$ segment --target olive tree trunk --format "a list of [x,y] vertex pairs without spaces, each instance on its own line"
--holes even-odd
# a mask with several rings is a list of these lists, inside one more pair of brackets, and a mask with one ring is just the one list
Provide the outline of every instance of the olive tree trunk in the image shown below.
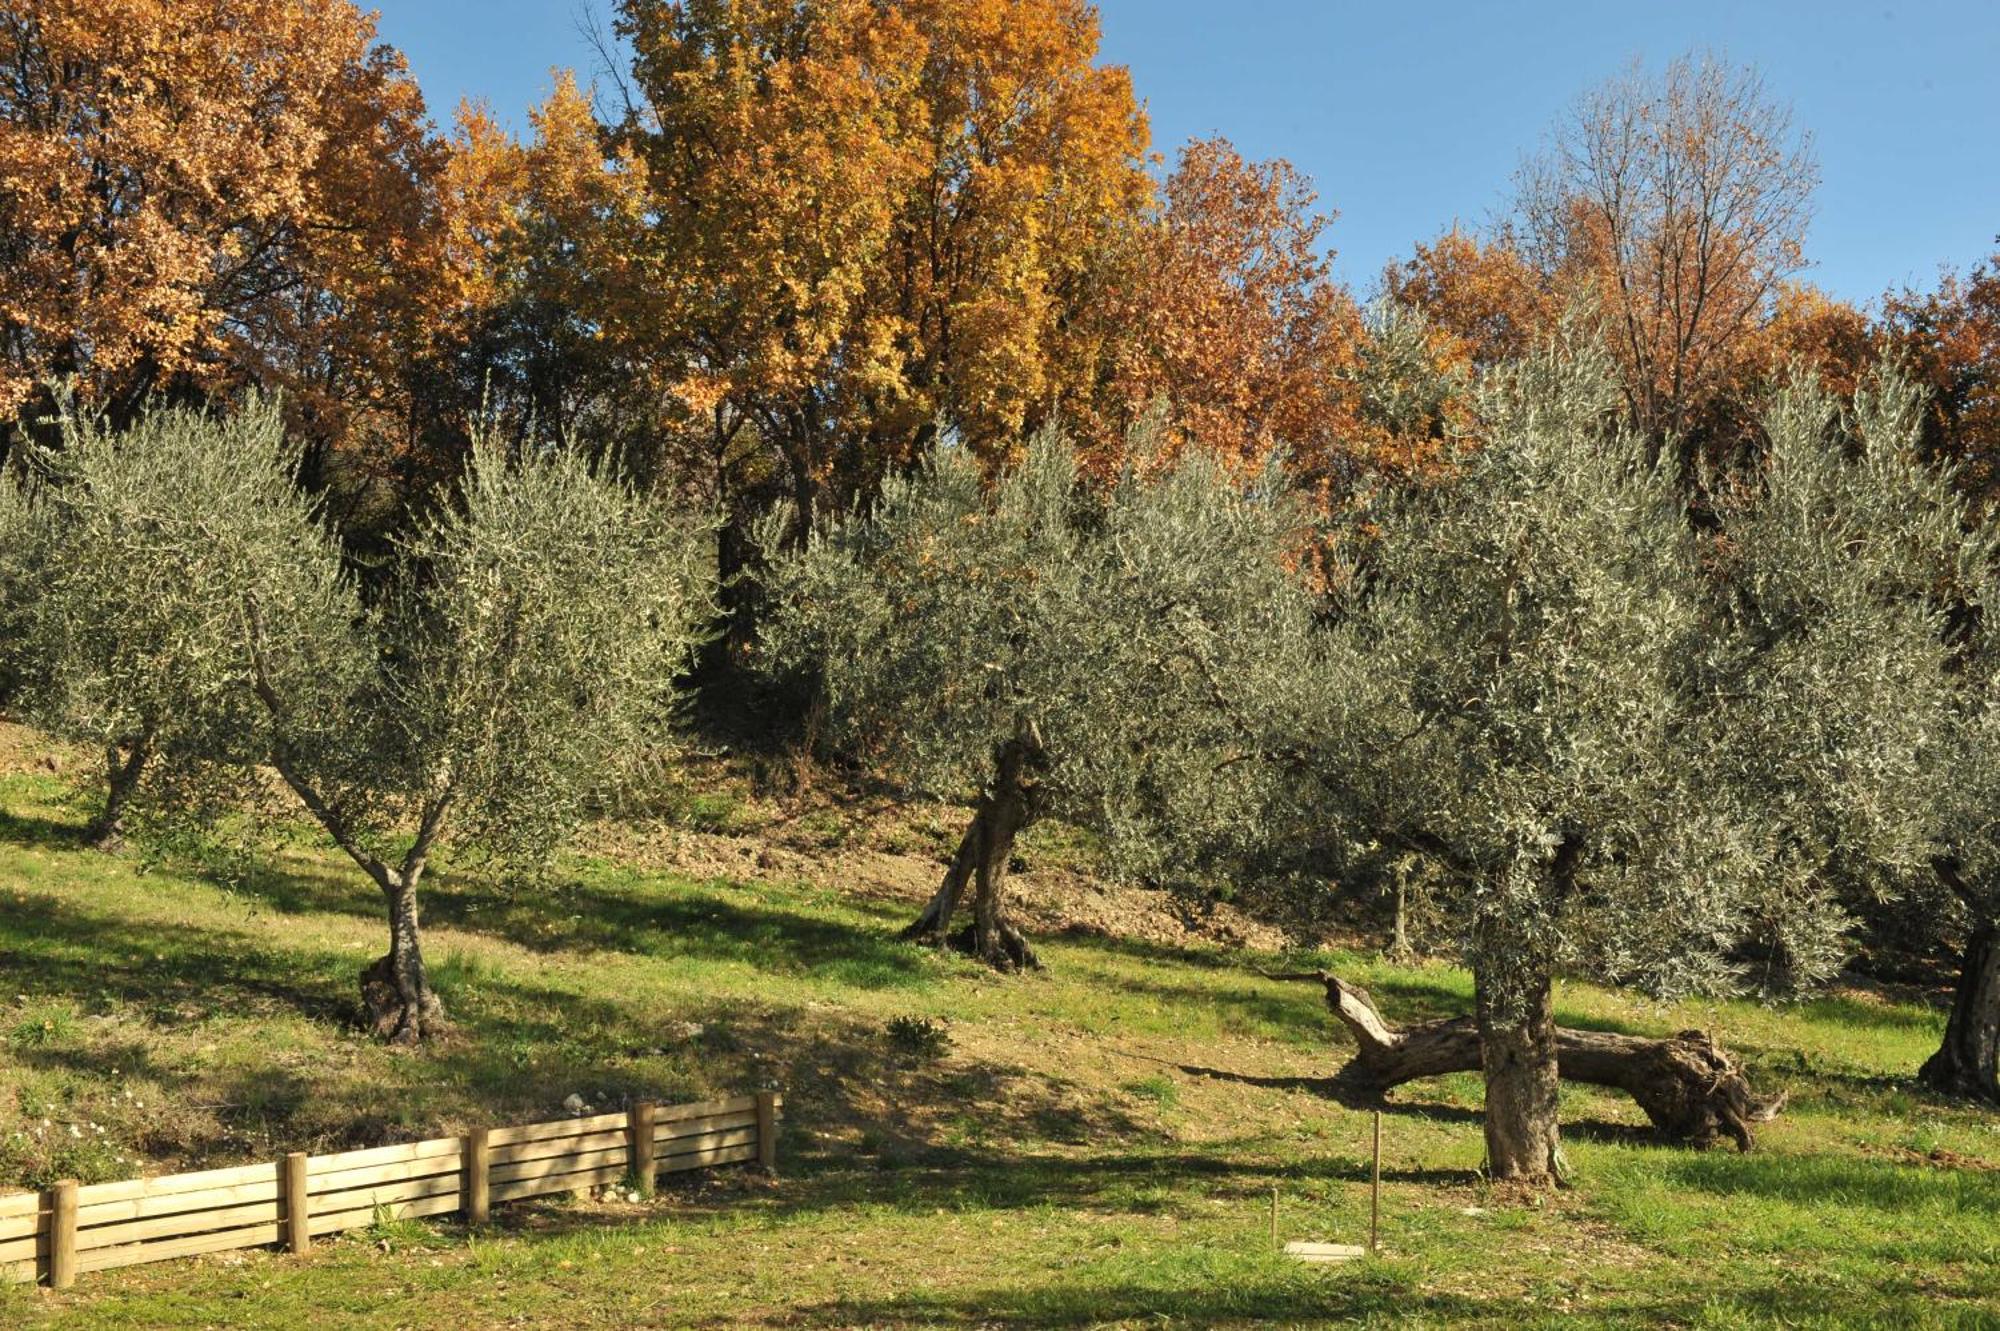
[[395,1044],[416,1044],[444,1030],[445,1014],[441,1000],[430,987],[421,948],[416,881],[422,870],[408,873],[385,869],[377,878],[387,900],[390,928],[390,949],[362,972],[360,983],[362,998],[374,1035]]
[[[1002,972],[1040,968],[1040,959],[1010,916],[1003,887],[1016,838],[1039,815],[1039,787],[1034,775],[1044,756],[1039,737],[1030,724],[1014,737],[995,747],[995,778],[983,793],[940,887],[917,920],[903,932],[906,938],[964,951]],[[973,888],[972,924],[954,935],[951,927],[969,887]]]
[[1484,1131],[1489,1174],[1493,1179],[1539,1185],[1560,1181],[1565,1171],[1560,1149],[1558,1115],[1559,1072],[1556,1027],[1553,1016],[1552,977],[1545,967],[1532,966],[1501,976],[1475,973],[1475,1018],[1485,1085]]
[[1942,1045],[1923,1065],[1918,1076],[1926,1085],[1949,1094],[2000,1104],[2000,921],[1989,918],[1978,923],[1968,938]]
[[[1782,1109],[1785,1096],[1763,1097],[1752,1091],[1737,1062],[1702,1031],[1685,1031],[1664,1039],[1552,1026],[1557,1074],[1563,1080],[1606,1087],[1628,1093],[1647,1115],[1661,1139],[1705,1148],[1726,1137],[1744,1151],[1754,1144],[1753,1125],[1773,1119]],[[1314,981],[1323,984],[1327,1006],[1356,1040],[1356,1054],[1335,1076],[1335,1089],[1359,1101],[1377,1101],[1386,1090],[1416,1079],[1488,1068],[1477,1017],[1455,1017],[1398,1029],[1383,1018],[1366,991],[1324,971],[1274,975],[1278,979]]]
[[125,813],[152,756],[154,733],[149,726],[130,741],[107,743],[105,750],[106,780],[106,802],[99,815],[85,830],[85,840],[95,849],[112,852],[122,846],[125,834]]
[[319,786],[309,765],[302,763],[286,735],[288,709],[271,678],[265,657],[262,610],[254,596],[244,598],[253,691],[277,728],[270,756],[278,774],[335,842],[383,891],[389,917],[390,949],[360,973],[361,998],[374,1034],[396,1044],[415,1045],[448,1029],[442,1002],[430,987],[420,945],[418,887],[456,793],[448,778],[424,800],[415,833],[399,864],[391,865],[369,848],[346,807]]

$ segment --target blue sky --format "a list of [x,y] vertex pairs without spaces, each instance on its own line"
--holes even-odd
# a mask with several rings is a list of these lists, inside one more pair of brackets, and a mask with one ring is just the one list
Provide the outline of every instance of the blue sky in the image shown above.
[[[1156,147],[1167,153],[1191,136],[1223,132],[1251,156],[1286,156],[1307,173],[1339,218],[1330,234],[1341,276],[1365,292],[1384,264],[1458,219],[1477,224],[1503,205],[1519,160],[1577,94],[1640,57],[1655,67],[1689,48],[1709,48],[1762,70],[1768,88],[1812,134],[1823,174],[1809,245],[1812,281],[1845,298],[1867,302],[1893,284],[1932,285],[1941,263],[1963,267],[1993,252],[2000,229],[2000,0],[1904,4],[1755,0],[1596,4],[1453,0],[1364,4],[1316,0],[1100,0],[1106,60],[1127,65],[1151,116]],[[597,59],[579,32],[589,16],[608,17],[610,0],[377,0],[382,37],[403,49],[441,122],[462,97],[482,97],[517,128],[527,106],[547,93],[553,66],[592,71]]]

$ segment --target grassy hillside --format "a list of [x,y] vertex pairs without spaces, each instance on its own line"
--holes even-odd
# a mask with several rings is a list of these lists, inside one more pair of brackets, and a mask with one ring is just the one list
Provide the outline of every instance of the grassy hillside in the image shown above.
[[[469,1123],[551,1116],[572,1092],[603,1106],[632,1094],[679,1100],[779,1083],[789,1106],[779,1180],[730,1169],[670,1188],[657,1202],[512,1207],[477,1235],[449,1223],[394,1224],[324,1245],[309,1259],[248,1253],[84,1277],[72,1294],[0,1288],[0,1325],[11,1327],[390,1326],[1124,1326],[1296,1323],[2000,1326],[2000,1117],[1928,1098],[1907,1080],[1939,1033],[1934,1011],[1856,992],[1776,1011],[1744,1004],[1665,1009],[1581,985],[1559,991],[1561,1020],[1654,1032],[1704,1025],[1749,1057],[1758,1086],[1789,1086],[1792,1104],[1750,1155],[1657,1148],[1628,1100],[1584,1089],[1564,1093],[1575,1188],[1534,1206],[1491,1195],[1479,1182],[1478,1082],[1468,1075],[1405,1089],[1385,1121],[1384,1257],[1345,1268],[1298,1269],[1270,1252],[1268,1199],[1279,1188],[1284,1237],[1356,1242],[1366,1234],[1366,1119],[1318,1093],[1346,1044],[1310,987],[1266,982],[1251,970],[1264,954],[1080,931],[1044,939],[1048,973],[1006,980],[892,941],[932,872],[934,845],[857,846],[836,812],[785,843],[728,798],[691,803],[681,822],[736,831],[734,840],[637,836],[536,890],[448,872],[428,894],[429,954],[460,1034],[425,1053],[389,1052],[352,1031],[354,971],[379,950],[383,928],[372,891],[313,838],[263,860],[160,864],[80,850],[61,782],[16,732],[0,800],[0,1185],[214,1164],[448,1132]],[[1369,984],[1394,1019],[1464,1009],[1470,986],[1461,972],[1330,953],[1323,961]],[[927,1018],[949,1036],[942,1052],[895,1032],[895,1018]]]

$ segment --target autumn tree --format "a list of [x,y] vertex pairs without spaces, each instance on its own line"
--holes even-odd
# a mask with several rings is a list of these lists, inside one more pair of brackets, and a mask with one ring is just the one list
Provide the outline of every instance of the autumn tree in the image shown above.
[[[1800,371],[1816,380],[1839,400],[1851,404],[1867,376],[1878,365],[1883,347],[1879,331],[1865,311],[1808,283],[1787,280],[1776,289],[1769,317],[1748,347],[1747,365],[1759,373],[1753,382],[1758,389]],[[1755,402],[1758,392],[1747,390],[1738,395],[1741,400]]]
[[[1307,597],[1285,564],[1302,516],[1270,474],[1246,488],[1215,456],[1196,448],[1153,462],[1158,437],[1133,441],[1134,461],[1101,496],[1081,480],[1075,449],[1046,430],[991,483],[964,447],[938,447],[916,473],[891,478],[875,508],[821,528],[800,551],[774,557],[767,574],[774,609],[760,640],[766,667],[815,679],[828,721],[825,738],[911,791],[948,800],[976,792],[973,815],[938,892],[907,933],[938,944],[951,941],[1003,970],[1037,964],[1007,905],[1003,884],[1016,836],[1042,819],[1057,818],[1102,832],[1123,870],[1191,883],[1244,828],[1265,771],[1240,750],[1232,699],[1269,692],[1269,671],[1298,659],[1278,645],[1300,641],[1307,622]],[[960,936],[953,923],[968,904],[973,924]]]
[[590,97],[568,72],[559,72],[550,97],[529,111],[530,135],[517,142],[480,107],[461,108],[445,187],[458,243],[477,256],[478,289],[467,305],[456,352],[458,392],[512,438],[615,452],[630,466],[691,480],[693,468],[665,458],[666,442],[682,420],[667,377],[676,370],[670,349],[626,333],[628,320],[652,298],[647,277],[635,268],[634,240],[644,227],[641,171],[609,144]]
[[1641,432],[1658,444],[1699,434],[1724,387],[1731,382],[1745,340],[1769,315],[1781,281],[1803,268],[1803,239],[1818,175],[1807,136],[1794,131],[1789,110],[1769,98],[1756,72],[1705,56],[1679,58],[1655,78],[1637,67],[1584,96],[1551,134],[1545,151],[1525,164],[1519,176],[1518,227],[1524,256],[1566,298],[1585,297],[1598,311],[1598,326],[1616,358],[1624,403]]
[[1953,463],[1961,484],[1984,505],[2000,490],[2000,254],[1963,275],[1947,273],[1934,292],[1897,291],[1885,297],[1882,321],[1884,337],[1929,392],[1922,444],[1928,455]]
[[1486,238],[1456,225],[1431,242],[1417,244],[1411,258],[1387,265],[1381,277],[1383,299],[1418,311],[1448,343],[1450,361],[1467,368],[1491,366],[1524,355],[1536,339],[1551,330],[1563,309],[1544,276],[1522,253],[1508,229]]
[[898,336],[909,392],[899,412],[903,437],[920,446],[936,418],[945,420],[975,447],[996,455],[1018,447],[1025,433],[1085,394],[1096,371],[1098,330],[1078,313],[1097,297],[1105,253],[1154,196],[1144,165],[1150,135],[1126,69],[1097,63],[1100,32],[1096,8],[1083,0],[907,0],[901,5],[927,43],[919,94],[923,142],[916,193],[899,216],[877,300],[905,312]]
[[712,435],[711,454],[731,460],[734,487],[767,487],[788,497],[802,531],[916,456],[940,418],[981,448],[1001,446],[1075,390],[1089,358],[1068,353],[1065,332],[1108,215],[1133,212],[1145,201],[1144,125],[1123,70],[1097,66],[1095,12],[1076,0],[912,0],[888,5],[865,0],[625,0],[618,27],[633,49],[632,104],[618,137],[643,172],[648,228],[633,257],[650,299],[624,323],[623,336],[676,349],[683,367],[674,388],[690,419]]
[[1318,210],[1314,190],[1287,161],[1248,162],[1226,139],[1212,138],[1186,144],[1151,217],[1125,232],[1126,245],[1110,254],[1094,316],[1107,322],[1105,388],[1094,424],[1103,468],[1117,470],[1117,447],[1132,423],[1163,402],[1176,440],[1207,450],[1235,467],[1256,470],[1276,447],[1284,447],[1294,471],[1323,487],[1344,487],[1353,481],[1354,413],[1339,389],[1360,337],[1359,312],[1334,278],[1323,236],[1333,217]]
[[440,251],[435,180],[446,159],[398,53],[375,43],[373,22],[346,0],[251,0],[247,3],[50,0],[0,11],[0,335],[0,413],[16,432],[49,413],[48,381],[69,379],[79,403],[122,425],[154,394],[190,399],[249,382],[285,387],[295,428],[326,444],[366,433],[394,446],[410,415],[397,368],[419,353],[439,308],[457,299],[454,272]]

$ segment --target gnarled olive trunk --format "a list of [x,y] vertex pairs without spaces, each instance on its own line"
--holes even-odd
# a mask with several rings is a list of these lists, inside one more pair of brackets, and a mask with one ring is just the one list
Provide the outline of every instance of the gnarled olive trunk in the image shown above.
[[417,873],[400,874],[388,871],[378,879],[388,902],[390,925],[390,950],[364,970],[360,980],[362,997],[374,1034],[396,1044],[415,1044],[444,1030],[445,1018],[442,1002],[430,987],[421,950],[417,897]]
[[154,731],[149,727],[127,742],[107,744],[105,750],[106,778],[106,802],[100,814],[85,830],[85,839],[94,848],[111,852],[122,846],[125,833],[125,813],[153,753]]
[[[1752,1125],[1773,1119],[1782,1110],[1785,1096],[1761,1097],[1752,1091],[1735,1060],[1702,1031],[1684,1031],[1665,1039],[1552,1026],[1559,1079],[1613,1088],[1628,1093],[1648,1116],[1661,1138],[1705,1148],[1726,1137],[1746,1151],[1755,1143]],[[1482,1069],[1484,1062],[1478,1019],[1461,1016],[1398,1029],[1384,1020],[1366,991],[1326,972],[1300,972],[1271,977],[1322,983],[1328,1007],[1356,1039],[1356,1054],[1334,1078],[1334,1089],[1356,1104],[1373,1101],[1393,1087],[1421,1078]]]
[[1540,1185],[1561,1180],[1564,1170],[1559,1141],[1558,1110],[1559,1072],[1551,977],[1546,967],[1532,966],[1500,976],[1475,973],[1475,1009],[1485,1087],[1484,1131],[1489,1173],[1493,1179]]
[[1968,939],[1941,1047],[1923,1065],[1918,1076],[1928,1086],[1946,1093],[2000,1104],[2000,922],[1989,918],[1979,922]]
[[[1039,815],[1039,787],[1033,775],[1045,753],[1033,725],[1024,725],[1016,736],[995,747],[995,779],[981,797],[944,880],[918,919],[904,931],[904,938],[957,948],[1004,972],[1040,967],[1039,957],[1009,917],[1003,886],[1016,837]],[[973,923],[955,935],[950,929],[969,885],[973,888]]]
[[263,610],[254,596],[246,596],[244,604],[253,691],[276,725],[270,760],[281,778],[337,844],[373,880],[384,895],[390,923],[390,950],[364,969],[359,979],[362,1001],[375,1035],[396,1044],[413,1045],[447,1029],[442,1002],[430,988],[420,945],[418,887],[455,795],[448,765],[440,770],[441,781],[424,801],[415,834],[398,867],[390,865],[366,845],[347,809],[318,785],[308,764],[301,763],[286,734],[288,708],[271,679],[265,655]]

